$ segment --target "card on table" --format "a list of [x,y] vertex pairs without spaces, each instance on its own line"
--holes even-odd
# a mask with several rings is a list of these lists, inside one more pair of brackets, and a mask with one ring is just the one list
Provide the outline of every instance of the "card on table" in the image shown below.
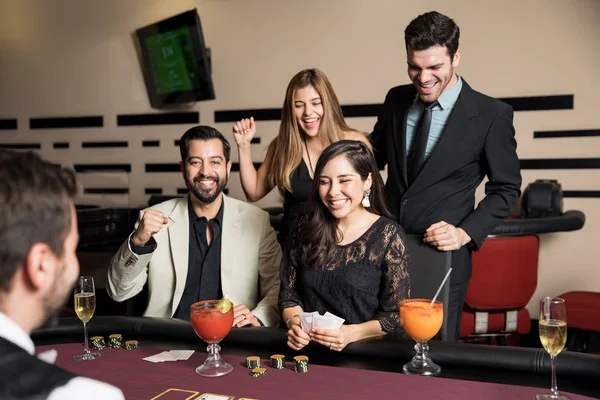
[[194,350],[172,350],[170,351],[164,351],[155,355],[144,358],[142,359],[144,360],[156,363],[159,362],[172,361],[185,360],[189,359],[194,352]]

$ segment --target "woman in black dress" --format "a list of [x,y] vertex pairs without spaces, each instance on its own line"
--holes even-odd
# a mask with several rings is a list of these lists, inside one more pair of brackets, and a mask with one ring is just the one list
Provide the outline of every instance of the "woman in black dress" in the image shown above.
[[[407,262],[403,228],[393,221],[385,203],[383,183],[370,148],[360,141],[341,140],[324,149],[316,165],[314,182],[305,215],[300,218],[294,229],[282,263],[279,305],[288,329],[288,345],[298,351],[312,340],[339,352],[349,343],[365,338],[384,335],[390,332],[401,332],[399,317],[399,302],[410,296],[410,279]],[[307,333],[302,330],[298,313],[314,311],[323,314],[328,311],[346,320],[339,329],[315,329]]]
[[252,202],[260,200],[276,186],[284,198],[284,213],[282,225],[279,235],[279,241],[282,245],[286,243],[293,223],[304,210],[312,184],[314,173],[314,166],[323,149],[330,144],[342,139],[360,140],[369,143],[363,134],[351,128],[345,123],[337,97],[327,76],[319,69],[306,69],[295,75],[288,85],[282,111],[282,117],[278,135],[269,146],[264,160],[257,171],[254,165],[251,152],[251,141],[256,133],[256,126],[253,118],[244,119],[235,123],[233,127],[234,138],[238,146],[241,184],[247,199]]

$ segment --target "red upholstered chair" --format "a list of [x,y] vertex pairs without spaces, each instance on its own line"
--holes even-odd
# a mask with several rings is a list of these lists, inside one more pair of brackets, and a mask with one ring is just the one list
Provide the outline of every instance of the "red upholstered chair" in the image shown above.
[[588,347],[594,347],[591,345],[591,332],[600,332],[600,292],[582,291],[571,291],[558,296],[565,299],[569,332],[567,336],[568,340],[567,346],[572,350],[588,352]]
[[495,334],[500,335],[505,335],[512,332],[523,334],[529,333],[531,326],[530,314],[525,307],[533,296],[537,283],[539,239],[534,235],[527,236],[499,237],[488,237],[479,251],[473,253],[473,272],[469,287],[467,291],[461,324],[460,337]]

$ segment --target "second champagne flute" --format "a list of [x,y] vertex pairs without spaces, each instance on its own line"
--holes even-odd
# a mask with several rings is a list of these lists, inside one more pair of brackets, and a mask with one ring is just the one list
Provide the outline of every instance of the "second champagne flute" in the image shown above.
[[544,348],[550,355],[551,361],[552,384],[550,393],[538,394],[536,400],[572,400],[568,396],[559,393],[557,388],[556,371],[556,356],[561,353],[565,345],[567,336],[567,324],[565,300],[561,298],[546,297],[541,299],[540,304],[539,327],[539,334],[541,342]]
[[94,353],[90,352],[88,345],[87,324],[92,317],[95,311],[96,305],[95,287],[93,278],[88,276],[81,276],[75,284],[74,293],[74,305],[75,311],[79,319],[83,322],[84,328],[84,352],[76,355],[72,358],[76,360],[92,360],[101,356],[99,353]]

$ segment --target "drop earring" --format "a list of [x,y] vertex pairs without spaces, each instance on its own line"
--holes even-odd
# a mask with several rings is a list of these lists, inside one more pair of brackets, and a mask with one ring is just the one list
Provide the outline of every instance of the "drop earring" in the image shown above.
[[363,207],[367,208],[371,207],[370,198],[369,200],[370,193],[370,189],[366,189],[363,196],[362,203]]

